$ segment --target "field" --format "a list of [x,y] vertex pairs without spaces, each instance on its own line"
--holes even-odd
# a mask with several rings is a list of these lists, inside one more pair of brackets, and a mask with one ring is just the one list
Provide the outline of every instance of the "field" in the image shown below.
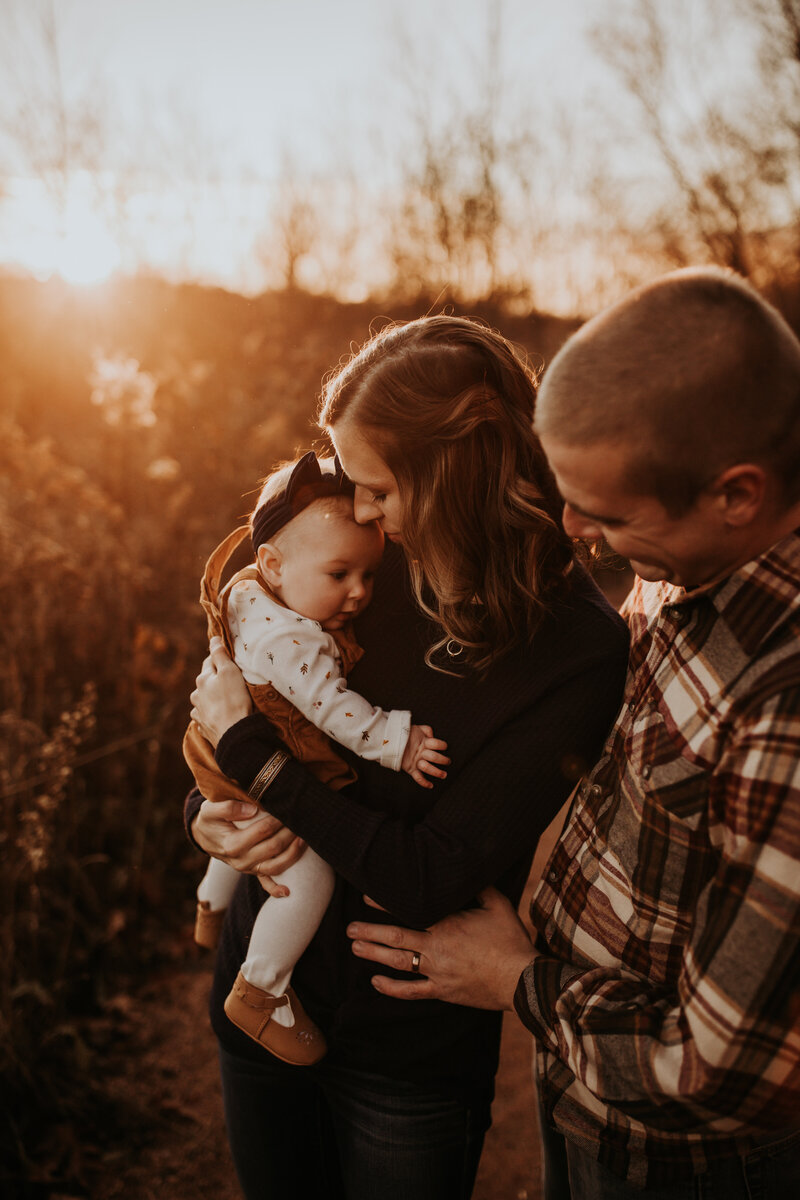
[[[322,442],[314,418],[322,377],[384,320],[413,318],[425,309],[346,305],[293,290],[252,298],[144,277],[87,291],[0,276],[0,584],[4,601],[0,700],[0,1193],[5,1197],[175,1198],[206,1195],[225,1200],[232,1185],[215,1080],[213,1043],[203,1010],[210,966],[190,940],[193,894],[203,861],[184,839],[180,805],[191,779],[179,753],[193,681],[205,651],[205,624],[197,599],[199,578],[209,550],[248,513],[258,482],[274,463]],[[477,1200],[535,1196],[535,1142],[529,1105],[529,1042],[513,1021],[507,1022],[495,1117],[476,1192]],[[578,322],[485,309],[470,313],[499,328],[543,366]],[[800,288],[787,283],[776,299],[795,328],[800,324]],[[614,601],[620,600],[627,576],[618,568],[605,570],[600,581]],[[186,995],[185,1021],[177,1002]]]
[[[419,315],[408,308],[386,313],[293,292],[267,294],[257,299],[143,278],[90,291],[3,277],[0,282],[0,574],[3,592],[0,772],[2,858],[0,960],[0,1153],[3,1195],[89,1195],[124,1137],[158,1119],[131,1091],[114,1085],[108,1073],[141,989],[166,970],[198,967],[187,933],[200,860],[185,841],[179,813],[189,777],[179,751],[192,685],[204,652],[204,623],[196,600],[200,573],[209,550],[247,513],[257,482],[274,463],[320,441],[313,419],[322,378],[379,320]],[[477,312],[544,362],[576,322]]]

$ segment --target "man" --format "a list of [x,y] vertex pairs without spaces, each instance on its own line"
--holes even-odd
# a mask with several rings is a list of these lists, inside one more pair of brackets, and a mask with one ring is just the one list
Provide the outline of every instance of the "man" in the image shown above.
[[[548,1196],[622,1198],[652,1189],[663,1200],[694,1196],[697,1177],[717,1195],[774,1197],[800,1194],[800,345],[780,316],[740,279],[712,270],[688,270],[663,277],[594,318],[567,342],[546,373],[537,404],[536,425],[565,501],[564,526],[577,537],[600,539],[631,560],[639,578],[623,609],[633,633],[625,702],[596,768],[583,780],[531,907],[535,947],[509,906],[492,890],[482,896],[483,907],[453,916],[424,933],[375,924],[351,926],[354,953],[395,968],[419,970],[419,981],[376,976],[379,991],[408,999],[430,997],[516,1011],[535,1038],[538,1091],[544,1119]],[[564,1154],[569,1178],[557,1176]]]

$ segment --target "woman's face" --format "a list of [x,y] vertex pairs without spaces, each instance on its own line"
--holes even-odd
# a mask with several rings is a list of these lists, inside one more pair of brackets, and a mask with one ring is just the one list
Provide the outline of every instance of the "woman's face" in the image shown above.
[[395,477],[378,453],[372,447],[361,430],[351,421],[341,421],[329,432],[343,470],[355,486],[354,508],[356,521],[360,523],[377,520],[388,539],[401,543],[401,507],[399,486]]

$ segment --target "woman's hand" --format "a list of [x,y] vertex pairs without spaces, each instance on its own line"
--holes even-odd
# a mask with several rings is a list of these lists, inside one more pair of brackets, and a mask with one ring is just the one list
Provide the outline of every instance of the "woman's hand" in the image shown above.
[[511,1010],[519,976],[536,957],[528,933],[508,900],[494,888],[488,888],[480,894],[481,908],[462,911],[445,918],[426,931],[416,931],[393,926],[355,922],[348,926],[347,933],[353,940],[352,948],[355,955],[407,972],[413,970],[415,960],[420,978],[413,980],[401,980],[379,975],[373,976],[372,984],[380,993],[402,999],[437,999],[484,1009]]
[[229,864],[241,873],[255,874],[264,889],[272,896],[281,897],[289,894],[289,890],[273,878],[298,861],[307,846],[276,818],[264,813],[262,819],[252,820],[244,829],[237,828],[234,822],[248,819],[262,812],[254,802],[204,800],[192,823],[192,833],[196,842],[206,853]]
[[215,637],[210,640],[210,652],[204,661],[196,682],[196,688],[189,697],[192,704],[191,716],[198,724],[204,736],[215,748],[224,733],[234,724],[252,712],[252,702],[240,669],[231,659],[221,638]]

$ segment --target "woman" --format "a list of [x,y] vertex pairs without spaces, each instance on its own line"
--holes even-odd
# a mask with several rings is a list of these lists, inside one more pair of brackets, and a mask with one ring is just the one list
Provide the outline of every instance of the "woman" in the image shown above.
[[[368,895],[399,923],[421,928],[470,903],[491,882],[517,904],[538,839],[582,773],[597,757],[620,700],[627,657],[627,631],[577,563],[560,522],[560,500],[532,426],[535,378],[503,337],[470,320],[436,316],[389,328],[370,341],[326,386],[321,420],[355,489],[357,520],[378,519],[390,541],[376,583],[373,602],[356,624],[364,655],[348,682],[383,707],[406,707],[447,741],[452,766],[430,792],[371,763],[360,763],[353,791],[332,793],[293,760],[284,762],[268,722],[253,714],[236,668],[217,650],[198,680],[193,714],[217,748],[217,762],[246,789],[274,775],[260,802],[277,820],[255,834],[236,830],[230,822],[243,811],[190,794],[186,820],[198,845],[243,872],[221,945],[212,997],[212,1021],[220,1043],[228,1132],[246,1197],[369,1196],[466,1200],[471,1192],[490,1109],[500,1032],[500,1014],[437,1003],[404,1004],[375,992],[370,965],[350,954],[345,929],[349,921],[375,917],[362,898]],[[329,1041],[329,1053],[318,1066],[301,1071],[275,1062],[227,1022],[221,1009],[264,894],[252,872],[277,874],[300,850],[294,834],[310,844],[338,872],[336,891],[322,927],[294,972],[297,990]]]

